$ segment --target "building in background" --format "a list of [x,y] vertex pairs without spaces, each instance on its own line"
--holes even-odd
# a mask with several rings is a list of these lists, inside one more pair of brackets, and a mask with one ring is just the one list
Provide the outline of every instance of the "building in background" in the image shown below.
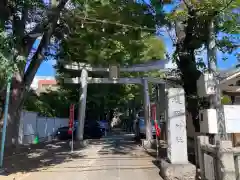
[[55,78],[56,77],[50,76],[35,76],[35,77],[31,85],[31,88],[37,92],[37,93],[46,92],[50,90],[51,91],[56,91],[58,88],[57,82]]

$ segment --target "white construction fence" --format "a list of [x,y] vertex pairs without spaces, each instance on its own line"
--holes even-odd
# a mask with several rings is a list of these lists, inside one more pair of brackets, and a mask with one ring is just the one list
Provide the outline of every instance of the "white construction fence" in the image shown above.
[[21,117],[19,129],[19,143],[22,144],[29,144],[33,143],[35,138],[37,137],[38,138],[40,142],[46,141],[50,141],[58,128],[66,126],[68,126],[68,118],[57,118],[41,117],[37,115],[39,114],[35,112],[31,112],[23,111],[21,115]]

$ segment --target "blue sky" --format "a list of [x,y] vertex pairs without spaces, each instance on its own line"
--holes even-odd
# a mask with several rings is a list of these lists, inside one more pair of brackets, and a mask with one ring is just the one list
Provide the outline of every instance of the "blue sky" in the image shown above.
[[[50,58],[48,59],[43,62],[38,70],[36,75],[39,76],[54,76],[55,74],[55,69],[53,67],[54,63],[55,65],[55,60],[52,58]],[[28,62],[25,69],[27,68],[30,62],[30,60],[33,54],[36,50],[40,42],[41,38],[38,38],[33,45],[33,47],[30,54],[28,58]]]
[[55,69],[53,68],[54,62],[55,61],[47,61],[43,62],[38,70],[36,75],[39,76],[55,76]]
[[[217,53],[218,64],[218,68],[221,69],[225,69],[230,68],[235,65],[237,64],[237,60],[235,56],[233,55],[223,54],[220,52]],[[55,60],[51,59],[53,60],[47,60],[42,63],[37,73],[37,76],[54,76],[55,74],[55,70],[53,67]],[[169,37],[168,33],[165,32],[161,37],[165,43],[167,51],[171,54],[173,53],[174,49],[173,44],[170,38]],[[170,11],[173,7],[173,5],[166,5],[164,10],[166,11]],[[202,55],[203,58],[206,62],[206,53],[205,51]],[[35,47],[36,49],[39,42],[39,38],[34,45],[34,49]],[[227,56],[228,60],[224,61],[223,62],[222,58]],[[46,2],[49,0],[43,0]],[[240,50],[236,51],[240,53]],[[148,1],[150,0],[145,0]],[[171,67],[171,62],[170,65]]]
[[[223,54],[222,52],[218,51],[217,54],[217,64],[219,69],[227,69],[232,67],[236,65],[238,62],[234,54],[238,52],[239,53],[240,53],[240,49],[236,50],[238,51],[233,52],[233,54]],[[167,50],[170,54],[173,53],[174,49],[173,44],[171,40],[168,35],[168,33],[164,33],[164,36],[161,38],[164,40],[166,47]],[[167,12],[171,11],[174,7],[174,5],[170,4],[172,5],[166,5],[164,6],[164,10]],[[207,62],[207,57],[206,52],[207,51],[203,52],[201,56],[202,56],[205,62]],[[227,60],[223,60],[223,58],[227,58]],[[146,2],[149,2],[149,0],[146,0]],[[240,39],[240,36],[239,37]]]

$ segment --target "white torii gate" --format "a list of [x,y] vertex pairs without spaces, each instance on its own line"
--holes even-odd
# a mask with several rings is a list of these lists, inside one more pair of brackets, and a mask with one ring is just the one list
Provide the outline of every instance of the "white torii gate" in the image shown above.
[[[65,79],[64,82],[67,83],[80,84],[80,88],[82,89],[80,96],[79,101],[80,106],[78,111],[79,117],[78,116],[79,122],[77,139],[81,141],[83,140],[84,129],[85,113],[86,108],[87,88],[88,84],[93,84],[91,83],[100,84],[142,84],[144,91],[144,104],[146,127],[146,140],[152,140],[152,134],[151,127],[152,129],[150,114],[150,102],[148,86],[148,81],[157,84],[166,84],[166,82],[160,79],[144,77],[145,78],[118,78],[114,79],[106,78],[96,78],[88,77],[88,71],[99,72],[110,72],[110,68],[94,68],[89,65],[82,63],[73,63],[71,64],[65,64],[65,69],[76,71],[81,71],[81,77]],[[161,60],[162,61],[157,61],[151,62],[147,64],[141,64],[130,67],[125,67],[119,68],[119,71],[124,72],[144,72],[154,70],[160,70],[164,72],[169,71],[169,69],[164,69],[165,61]]]
[[[151,141],[152,137],[150,111],[150,101],[148,87],[148,81],[157,84],[162,84],[164,88],[162,90],[168,89],[167,94],[163,92],[163,95],[167,97],[167,104],[163,104],[164,106],[167,105],[167,113],[168,143],[168,150],[167,152],[168,158],[172,164],[185,164],[188,162],[187,151],[186,121],[185,111],[185,107],[184,92],[182,88],[177,86],[179,88],[171,88],[173,84],[160,79],[147,77],[137,78],[118,78],[114,79],[106,78],[96,78],[88,77],[88,71],[92,71],[109,72],[111,68],[94,68],[88,65],[84,64],[73,64],[69,65],[64,65],[66,69],[74,71],[81,71],[81,77],[75,78],[65,79],[64,82],[69,83],[80,84],[81,92],[80,90],[79,106],[79,120],[78,133],[77,137],[80,142],[83,140],[84,127],[86,104],[87,92],[87,88],[88,84],[94,83],[109,84],[109,83],[116,84],[118,83],[123,84],[142,84],[144,89],[144,104],[146,127],[146,140],[147,142]],[[130,72],[144,71],[155,70],[161,70],[165,72],[170,70],[163,69],[162,65],[155,65],[153,66],[145,66],[140,65],[128,68],[120,68],[119,71]],[[181,156],[178,155],[181,154]]]

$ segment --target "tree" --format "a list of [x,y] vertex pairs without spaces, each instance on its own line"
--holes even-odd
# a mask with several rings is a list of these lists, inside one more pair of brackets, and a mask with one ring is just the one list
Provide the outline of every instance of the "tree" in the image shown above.
[[[159,60],[164,58],[165,48],[163,43],[160,38],[156,37],[153,33],[155,33],[155,22],[154,17],[150,11],[148,11],[148,6],[145,4],[136,3],[135,1],[115,1],[111,0],[106,4],[96,1],[92,1],[87,4],[87,8],[82,9],[83,5],[69,13],[65,14],[61,20],[64,25],[67,21],[68,32],[61,42],[60,46],[61,50],[58,57],[66,62],[81,62],[93,65],[94,66],[106,66],[117,63],[123,66],[127,66],[140,63],[143,63],[154,60]],[[140,103],[139,99],[142,95],[140,87],[135,85],[104,85],[94,84],[89,86],[88,91],[87,106],[89,113],[87,114],[100,114],[106,112],[106,109],[112,109],[113,107],[126,106],[127,102],[136,99]],[[59,78],[70,77],[75,77],[80,75],[68,72],[61,66],[63,65],[59,62],[56,67],[58,71]],[[151,73],[121,73],[121,76],[134,77],[141,75],[147,75],[151,76]],[[90,73],[89,76],[96,77],[108,77],[108,74],[104,73]],[[72,93],[77,94],[75,86],[75,91],[68,85],[62,84],[62,87],[66,89],[72,89]],[[159,72],[154,72],[155,77],[159,75]],[[95,113],[92,113],[93,109]],[[98,117],[90,117],[94,118]]]
[[71,97],[70,97],[68,92],[60,89],[56,91],[49,91],[38,94],[37,94],[33,91],[29,92],[29,95],[24,104],[24,110],[35,112],[42,116],[51,117],[62,117],[66,118],[69,117],[69,108],[71,103]]
[[[45,56],[44,53],[49,44],[55,30],[58,25],[57,22],[61,12],[64,8],[68,0],[60,0],[58,3],[52,4],[50,8],[46,8],[40,0],[28,1],[2,0],[0,4],[1,13],[0,18],[1,31],[0,42],[7,42],[3,45],[8,48],[1,49],[0,56],[1,54],[1,63],[3,59],[6,64],[1,64],[3,68],[8,67],[8,70],[14,72],[12,83],[12,90],[9,111],[9,115],[7,137],[7,144],[17,143],[19,119],[21,110],[22,108],[31,83],[40,65],[43,61]],[[42,34],[42,40],[31,60],[30,64],[25,71],[26,60],[30,52],[32,45],[36,38]],[[5,100],[5,94],[3,90],[2,94],[2,99]],[[36,24],[34,28],[28,28],[31,24]]]
[[151,6],[155,11],[160,22],[162,22],[162,15],[165,15],[165,19],[170,23],[167,23],[169,29],[175,32],[176,38],[174,42],[176,49],[173,57],[177,64],[180,74],[183,86],[186,94],[187,106],[188,110],[192,115],[196,131],[200,131],[198,116],[199,100],[197,94],[196,82],[201,73],[199,66],[205,65],[201,59],[196,58],[198,53],[206,50],[209,37],[209,25],[213,20],[215,23],[215,35],[217,38],[217,44],[218,50],[227,53],[233,53],[236,48],[239,48],[239,39],[240,27],[239,25],[240,21],[239,14],[240,0],[219,0],[215,1],[211,0],[205,1],[192,1],[188,0],[179,2],[180,3],[172,1],[174,6],[176,7],[172,12],[163,14],[162,5],[159,11],[159,2],[156,0],[151,0]]

